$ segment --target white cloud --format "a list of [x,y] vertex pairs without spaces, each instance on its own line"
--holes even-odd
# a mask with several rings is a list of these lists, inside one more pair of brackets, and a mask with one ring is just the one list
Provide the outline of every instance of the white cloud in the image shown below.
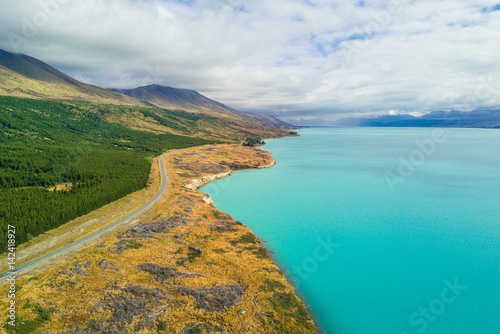
[[[286,119],[316,121],[320,124],[340,118],[338,114],[357,115],[408,111],[419,112],[440,109],[469,109],[500,106],[500,47],[497,36],[500,29],[500,12],[493,1],[478,0],[473,3],[464,0],[418,1],[367,1],[361,6],[359,1],[303,0],[248,1],[236,0],[135,0],[22,0],[0,2],[0,48],[15,51],[9,40],[13,33],[26,39],[18,45],[19,51],[36,57],[86,82],[106,87],[128,88],[153,83],[194,89],[240,110],[270,113]],[[28,36],[30,23],[37,30]]]

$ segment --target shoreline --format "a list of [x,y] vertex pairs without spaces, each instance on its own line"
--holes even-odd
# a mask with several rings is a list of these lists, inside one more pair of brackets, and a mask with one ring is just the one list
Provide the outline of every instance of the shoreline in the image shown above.
[[[184,186],[189,189],[194,190],[200,193],[205,194],[204,201],[208,204],[213,206],[214,203],[210,195],[200,191],[202,187],[216,181],[233,175],[239,172],[253,170],[263,169],[272,167],[278,164],[274,158],[270,164],[262,166],[258,166],[254,168],[250,168],[241,170],[231,171],[228,173],[222,173],[212,176],[216,177],[214,179],[201,184],[200,186],[195,189],[191,188],[192,182]],[[304,303],[311,317],[316,329],[317,334],[322,334],[326,333],[317,325],[317,319],[315,314],[310,311],[312,306],[306,303],[303,299],[305,296],[302,295],[302,293],[297,292],[297,288],[290,279],[286,278],[286,274],[285,277],[288,282],[293,288],[295,293],[302,303]],[[201,179],[195,179],[195,184],[200,184],[203,180]],[[269,151],[263,150],[259,148],[262,152],[273,154]],[[277,263],[272,259],[273,263],[279,267]],[[258,243],[264,243],[267,241],[263,240]],[[248,226],[244,225],[247,228],[254,233]],[[223,212],[229,215],[229,213],[222,211]],[[223,176],[222,174],[228,174]]]
[[[250,229],[213,206],[198,189],[203,185],[241,170],[268,168],[276,163],[269,153],[260,149],[228,144],[182,149],[164,159],[168,182],[168,191],[149,212],[135,224],[118,228],[109,236],[79,251],[77,255],[41,273],[20,277],[19,286],[23,288],[18,293],[19,317],[23,319],[35,319],[31,305],[36,303],[42,309],[55,310],[50,321],[41,321],[39,329],[76,332],[98,326],[105,332],[131,326],[134,332],[151,332],[152,327],[164,328],[165,333],[183,333],[190,330],[199,332],[242,333],[319,333],[303,302],[298,298],[293,287]],[[142,312],[130,309],[131,318],[122,318],[113,304],[142,302],[146,309],[154,310],[154,318],[149,318]],[[207,294],[208,300],[200,297]],[[197,186],[186,187],[189,183]]]
[[[233,175],[239,172],[244,171],[255,169],[263,169],[272,167],[276,165],[276,161],[274,158],[273,161],[266,165],[240,170],[229,170],[229,171],[213,175],[208,175],[204,177],[196,179],[191,180],[191,182],[183,186],[189,189],[197,191],[206,195],[203,199],[207,204],[212,205],[214,204],[212,199],[210,195],[202,192],[199,190],[204,186],[216,181]],[[261,150],[262,152],[270,154],[272,152]]]
[[[231,171],[214,175],[213,174],[214,178],[208,181],[204,182],[203,178],[191,180],[194,181],[184,186],[189,189],[194,190],[206,195],[203,200],[208,204],[213,206],[214,203],[210,195],[200,191],[202,187],[216,181],[233,175],[239,172],[253,170],[263,169],[272,167],[277,164],[276,160],[273,158],[271,163],[262,166],[258,166],[254,168],[250,168],[241,170]],[[304,303],[313,322],[316,329],[316,333],[321,334],[325,333],[317,324],[317,319],[315,314],[311,312],[312,305],[306,303],[303,299],[305,296],[302,295],[302,293],[297,292],[297,287],[291,282],[293,281],[289,279],[285,277],[288,282],[293,288],[295,293],[302,303]],[[267,154],[267,153],[272,154],[272,152],[264,150],[257,148]],[[202,184],[194,189],[192,186],[194,184]],[[272,259],[273,263],[279,267],[277,263]],[[254,233],[248,226],[244,225],[246,227]],[[264,243],[267,241],[262,241],[260,243]],[[228,175],[221,176],[226,173]],[[229,214],[224,211],[224,213]]]

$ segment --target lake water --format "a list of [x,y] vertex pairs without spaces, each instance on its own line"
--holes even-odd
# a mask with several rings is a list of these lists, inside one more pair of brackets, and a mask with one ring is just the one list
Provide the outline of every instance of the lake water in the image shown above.
[[500,334],[500,130],[409,128],[308,128],[299,131],[301,136],[271,140],[262,148],[272,152],[278,164],[268,169],[244,171],[205,186],[202,191],[209,193],[218,207],[244,223],[260,238],[267,241],[264,245],[273,252],[272,257],[295,286],[323,332],[335,334],[411,334],[415,333]]

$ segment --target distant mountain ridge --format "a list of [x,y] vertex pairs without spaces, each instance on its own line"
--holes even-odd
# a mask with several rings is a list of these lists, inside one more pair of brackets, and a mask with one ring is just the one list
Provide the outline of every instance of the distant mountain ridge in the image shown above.
[[[277,136],[272,131],[279,130],[281,135],[286,134],[285,130],[295,127],[270,116],[252,114],[239,112],[219,102],[212,100],[193,90],[165,87],[158,85],[151,85],[127,90],[113,89],[106,89],[81,82],[67,75],[45,63],[35,58],[25,55],[13,54],[0,49],[0,95],[27,98],[108,104],[150,107],[163,109],[184,111],[213,121],[226,129],[216,130],[233,136],[237,134],[248,135]],[[138,120],[132,120],[129,114],[128,118],[115,116],[114,120],[128,126],[136,124]],[[148,122],[157,122],[150,117]],[[143,128],[152,129],[149,125]]]
[[182,110],[200,115],[204,117],[211,118],[215,116],[220,117],[227,117],[246,122],[256,123],[262,126],[270,127],[280,129],[286,129],[295,128],[291,124],[284,122],[271,116],[252,114],[239,112],[219,102],[213,100],[193,90],[175,88],[154,84],[127,90],[123,90],[113,89],[114,91],[122,93],[148,104],[161,108],[172,110]]
[[435,111],[419,117],[415,117],[410,115],[397,115],[393,116],[389,115],[380,116],[375,118],[347,118],[339,121],[337,125],[346,126],[386,127],[452,127],[475,128],[500,128],[500,110],[476,110],[468,112],[458,111]]

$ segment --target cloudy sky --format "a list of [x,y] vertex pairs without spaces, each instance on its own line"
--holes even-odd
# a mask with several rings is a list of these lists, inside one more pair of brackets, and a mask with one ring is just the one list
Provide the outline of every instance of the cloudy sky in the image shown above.
[[85,82],[109,88],[131,88],[154,83],[176,87],[194,89],[241,111],[259,112],[273,115],[296,124],[325,125],[343,117],[406,113],[419,114],[434,110],[500,108],[500,4],[487,0],[380,0],[374,1],[322,0],[40,0],[0,0],[0,49],[32,55]]

